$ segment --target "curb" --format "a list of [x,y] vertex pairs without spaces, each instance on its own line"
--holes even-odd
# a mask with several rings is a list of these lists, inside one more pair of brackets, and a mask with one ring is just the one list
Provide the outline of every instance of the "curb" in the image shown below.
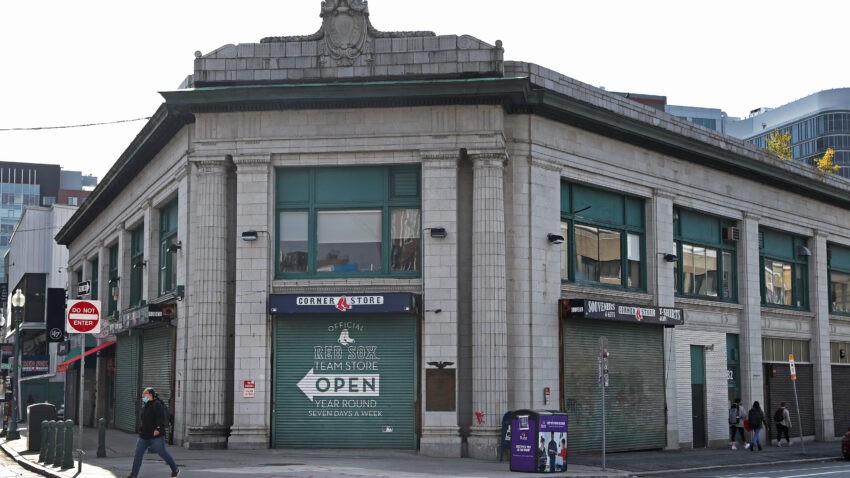
[[[639,477],[691,472],[704,471],[732,468],[748,468],[756,466],[762,466],[766,464],[762,462],[753,462],[749,463],[722,465],[717,465],[676,469],[640,472],[632,472],[634,477]],[[818,457],[816,458],[785,460],[771,462],[770,464],[783,464],[806,463],[825,461],[843,461],[842,457]]]
[[60,475],[56,474],[51,470],[44,466],[26,459],[9,446],[4,442],[0,447],[7,455],[16,461],[18,465],[30,471],[46,477],[57,478],[65,478]]

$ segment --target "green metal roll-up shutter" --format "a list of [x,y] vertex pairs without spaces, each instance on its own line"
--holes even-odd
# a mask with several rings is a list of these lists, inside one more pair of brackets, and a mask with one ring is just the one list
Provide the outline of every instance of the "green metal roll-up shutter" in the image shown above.
[[288,316],[276,319],[275,328],[273,447],[372,448],[412,449],[416,447],[415,408],[417,375],[416,362],[416,323],[413,316],[349,316],[344,318],[315,316]]
[[663,326],[576,319],[568,319],[563,322],[564,372],[565,407],[568,415],[569,442],[571,451],[598,451],[602,449],[602,392],[597,380],[598,374],[599,337],[607,337],[609,356],[609,385],[605,390],[606,434],[606,452],[663,448],[666,444],[665,392],[664,381]]
[[172,393],[173,359],[173,326],[157,326],[159,327],[144,329],[142,353],[142,387],[153,387],[162,400],[168,403]]
[[842,364],[838,365],[833,364],[831,368],[832,372],[832,393],[834,420],[834,436],[841,437],[847,431],[850,426],[850,366]]
[[114,426],[118,429],[130,432],[136,432],[136,423],[140,402],[139,373],[139,355],[140,343],[139,336],[131,336],[127,333],[118,335],[116,344],[115,389],[115,413]]

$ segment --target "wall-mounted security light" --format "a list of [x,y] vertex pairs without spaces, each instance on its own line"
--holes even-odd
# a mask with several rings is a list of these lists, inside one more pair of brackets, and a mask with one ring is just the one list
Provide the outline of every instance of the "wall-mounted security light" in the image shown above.
[[708,352],[713,352],[715,347],[715,346],[712,342],[712,344],[704,346],[704,350]]
[[134,263],[132,267],[135,269],[141,269],[147,266],[147,260],[141,259]]
[[558,234],[548,233],[547,236],[547,240],[552,244],[560,244],[564,243],[565,239],[563,236]]
[[435,314],[440,314],[442,311],[441,307],[436,309],[426,309],[425,312],[432,312]]
[[666,253],[663,256],[664,260],[667,262],[673,263],[678,261],[678,257],[676,254]]
[[175,253],[180,250],[182,249],[182,241],[178,241],[175,243],[169,244],[167,248],[167,252],[171,253]]
[[812,255],[811,251],[808,247],[800,245],[797,248],[797,254],[798,256],[807,257]]
[[108,285],[112,286],[116,286],[119,283],[120,279],[119,277],[113,277],[108,280]]
[[433,238],[438,238],[442,239],[447,237],[447,230],[443,227],[431,227],[429,233],[430,231],[430,236]]
[[247,231],[243,231],[241,234],[241,239],[244,241],[256,241],[258,238],[258,232],[254,230],[249,230]]

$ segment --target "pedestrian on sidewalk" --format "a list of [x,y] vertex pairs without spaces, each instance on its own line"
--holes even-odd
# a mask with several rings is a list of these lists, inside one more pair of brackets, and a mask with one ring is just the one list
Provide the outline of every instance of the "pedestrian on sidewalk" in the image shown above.
[[741,404],[741,398],[736,398],[729,410],[729,441],[732,450],[737,450],[737,436],[740,435],[742,443],[746,446],[747,445],[743,422],[744,414],[744,410]]
[[[792,425],[789,411],[787,408],[787,402],[782,401],[779,408],[774,416],[774,421],[776,422],[777,432],[777,446],[781,447],[782,445],[781,441],[784,434],[788,446],[791,446],[789,431]],[[781,419],[777,421],[776,419],[781,417]]]
[[750,447],[750,451],[755,451],[756,446],[760,452],[762,448],[760,437],[762,426],[766,424],[765,417],[758,401],[754,401],[751,409],[749,410],[747,418],[749,423],[749,426],[753,433],[752,443]]
[[144,455],[149,448],[158,454],[171,468],[171,477],[178,477],[179,470],[173,458],[167,450],[165,442],[165,433],[167,426],[167,419],[164,405],[153,388],[147,387],[142,392],[141,396],[143,404],[140,413],[139,436],[136,443],[135,454],[131,474],[126,478],[134,478],[138,476]]

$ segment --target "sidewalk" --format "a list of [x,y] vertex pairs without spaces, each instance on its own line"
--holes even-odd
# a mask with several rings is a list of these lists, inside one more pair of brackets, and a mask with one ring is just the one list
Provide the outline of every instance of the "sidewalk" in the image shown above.
[[[380,478],[465,477],[503,477],[544,476],[600,478],[674,474],[686,470],[753,465],[768,463],[818,461],[840,458],[840,442],[807,442],[804,453],[798,442],[791,448],[770,446],[758,453],[745,450],[713,449],[606,453],[606,470],[602,470],[602,455],[570,455],[568,472],[543,475],[511,472],[507,456],[504,462],[469,459],[434,458],[421,456],[415,452],[391,450],[289,449],[236,450],[191,450],[175,446],[168,447],[181,470],[180,478],[198,478],[211,475],[225,478],[237,476],[253,477],[376,477]],[[80,476],[88,478],[125,478],[129,472],[136,439],[135,435],[111,429],[106,432],[106,458],[96,457],[98,429],[85,428],[83,434],[85,455]],[[65,470],[37,463],[39,452],[28,452],[26,429],[21,429],[21,440],[0,441],[3,451],[31,470],[44,476],[58,478],[71,478],[78,474],[76,459],[73,468]],[[145,458],[139,478],[168,477],[168,468],[157,456],[148,454]],[[73,449],[77,450],[79,429],[75,428]]]

